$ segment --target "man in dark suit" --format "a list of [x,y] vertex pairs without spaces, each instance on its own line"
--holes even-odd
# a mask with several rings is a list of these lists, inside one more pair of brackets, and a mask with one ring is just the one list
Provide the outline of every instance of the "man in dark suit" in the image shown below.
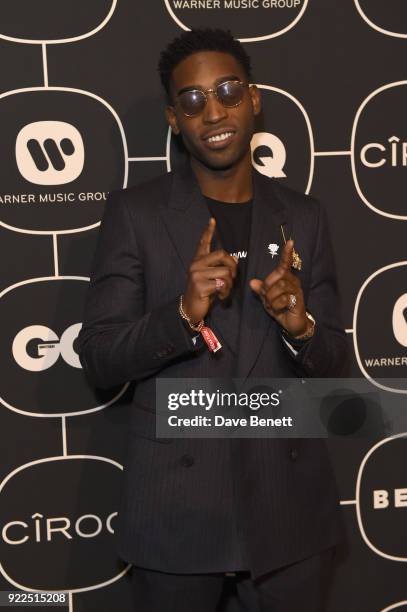
[[[186,167],[135,187],[110,194],[100,231],[79,343],[81,363],[91,383],[103,389],[136,380],[129,434],[129,448],[117,536],[121,556],[135,566],[133,572],[138,612],[215,612],[226,574],[234,575],[244,609],[266,612],[323,611],[324,587],[328,583],[335,546],[343,535],[335,481],[324,442],[318,439],[160,439],[155,437],[155,382],[157,378],[300,377],[338,376],[345,360],[346,342],[340,320],[332,250],[324,210],[315,198],[300,194],[252,170],[250,143],[261,102],[258,89],[250,84],[250,61],[242,46],[228,33],[217,30],[184,32],[161,53],[160,74],[168,96],[167,117],[174,135],[180,135],[190,158]],[[200,331],[203,321],[223,347],[217,351],[206,343]]]

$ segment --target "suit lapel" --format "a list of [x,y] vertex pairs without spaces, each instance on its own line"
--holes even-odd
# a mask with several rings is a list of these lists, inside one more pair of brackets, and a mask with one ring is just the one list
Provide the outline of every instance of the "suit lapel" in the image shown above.
[[[201,235],[209,221],[210,215],[204,199],[192,171],[183,170],[178,172],[174,172],[168,203],[162,204],[163,218],[173,245],[179,256],[186,272],[187,272],[194,256]],[[216,242],[216,236],[214,236],[212,247]]]
[[[266,313],[260,300],[249,287],[249,281],[254,278],[264,279],[278,264],[280,254],[284,244],[281,228],[282,225],[286,236],[288,240],[285,206],[278,196],[278,192],[274,187],[274,180],[266,178],[254,170],[254,196],[247,273],[242,311],[242,317],[238,350],[237,377],[246,378],[252,369],[260,352],[272,322],[271,316]],[[273,256],[274,247],[268,245],[278,245],[277,254]]]

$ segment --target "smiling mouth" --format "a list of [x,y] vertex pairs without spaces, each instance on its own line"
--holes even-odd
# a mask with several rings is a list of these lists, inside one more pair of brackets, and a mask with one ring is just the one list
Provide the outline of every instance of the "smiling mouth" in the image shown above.
[[225,132],[215,135],[205,139],[204,142],[211,148],[223,148],[228,145],[231,140],[232,140],[234,136],[234,132],[229,131],[225,131]]

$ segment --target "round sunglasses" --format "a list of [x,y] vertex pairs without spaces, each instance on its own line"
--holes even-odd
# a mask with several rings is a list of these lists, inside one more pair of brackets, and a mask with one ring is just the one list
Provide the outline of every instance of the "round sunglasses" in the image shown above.
[[218,100],[224,106],[229,108],[238,106],[242,102],[244,94],[244,89],[249,85],[239,80],[229,80],[219,84],[214,88],[210,88],[205,90],[201,89],[195,89],[187,90],[177,95],[176,98],[184,115],[188,117],[193,117],[199,115],[205,108],[209,94],[214,94]]

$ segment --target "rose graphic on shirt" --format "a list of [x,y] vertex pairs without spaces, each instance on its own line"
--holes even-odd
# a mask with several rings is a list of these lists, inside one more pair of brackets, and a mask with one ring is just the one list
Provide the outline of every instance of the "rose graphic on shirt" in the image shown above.
[[272,255],[273,259],[275,255],[277,255],[279,247],[279,245],[272,243],[273,244],[269,244],[268,247],[269,253]]

